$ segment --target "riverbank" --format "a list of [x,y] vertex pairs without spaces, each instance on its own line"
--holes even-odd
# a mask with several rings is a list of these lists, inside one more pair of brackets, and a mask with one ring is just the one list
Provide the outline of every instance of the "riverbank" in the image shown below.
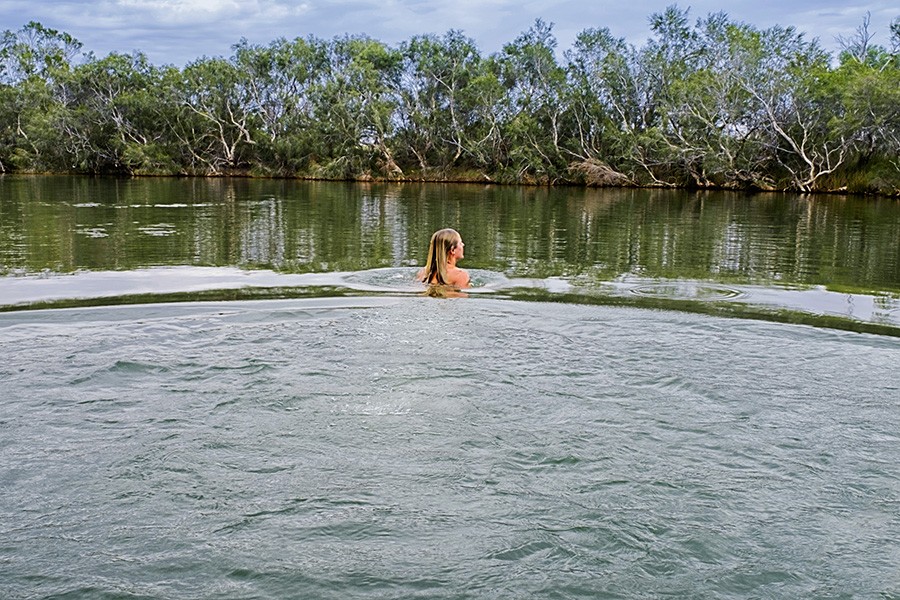
[[330,176],[318,170],[300,173],[287,173],[269,169],[255,168],[223,169],[212,172],[199,170],[160,170],[108,171],[100,173],[89,173],[74,171],[45,172],[37,171],[0,172],[0,178],[4,175],[111,177],[132,178],[163,178],[167,177],[213,179],[217,178],[272,179],[333,182],[378,183],[476,184],[510,186],[658,189],[677,190],[802,193],[900,198],[900,181],[890,181],[876,173],[858,172],[854,175],[834,176],[827,181],[835,183],[807,190],[794,189],[788,186],[780,187],[763,178],[757,181],[645,181],[619,172],[599,161],[585,161],[570,164],[566,177],[543,177],[526,174],[514,179],[503,173],[489,173],[475,169],[414,169],[388,174],[370,171],[340,176]]

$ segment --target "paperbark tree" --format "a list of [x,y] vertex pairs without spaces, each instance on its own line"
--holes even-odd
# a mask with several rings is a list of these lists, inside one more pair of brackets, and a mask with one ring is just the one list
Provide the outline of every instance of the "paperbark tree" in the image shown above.
[[176,93],[179,103],[179,109],[173,128],[173,133],[189,157],[191,169],[201,169],[210,174],[219,174],[227,170],[248,166],[248,149],[256,143],[251,132],[259,129],[258,116],[253,107],[249,74],[238,68],[233,62],[220,58],[203,58],[187,65],[176,84]]
[[506,90],[505,113],[503,117],[503,135],[505,140],[508,167],[514,180],[520,181],[530,176],[546,182],[555,182],[565,171],[568,161],[563,152],[563,143],[570,136],[569,101],[565,68],[557,64],[555,54],[557,42],[552,32],[552,25],[538,19],[533,26],[504,47],[497,59],[500,69],[501,81]]
[[245,39],[236,45],[234,61],[237,70],[246,75],[246,91],[248,107],[258,118],[259,128],[251,133],[258,144],[256,150],[262,165],[267,170],[282,174],[292,174],[306,169],[316,147],[312,138],[313,116],[313,90],[321,85],[328,61],[326,43],[314,37],[292,40],[278,39],[265,47],[250,45]]
[[434,167],[444,172],[459,165],[461,159],[476,167],[471,145],[479,124],[477,115],[480,98],[473,91],[474,83],[485,72],[485,63],[473,41],[458,31],[451,30],[441,37],[431,35],[417,36],[401,46],[404,61],[400,91],[398,142],[402,140],[410,156],[424,173]]
[[402,57],[400,53],[373,39],[362,36],[338,38],[328,45],[328,58],[322,84],[314,89],[313,111],[319,143],[319,156],[323,162],[320,173],[324,176],[341,178],[369,174],[373,171],[391,175],[402,175],[402,170],[394,159],[394,152],[391,147]]

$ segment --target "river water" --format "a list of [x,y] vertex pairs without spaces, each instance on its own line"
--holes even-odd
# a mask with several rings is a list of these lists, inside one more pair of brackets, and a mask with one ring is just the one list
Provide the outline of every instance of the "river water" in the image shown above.
[[[889,200],[439,186],[390,186],[177,180],[129,181],[6,177],[0,184],[0,354],[0,592],[3,598],[648,598],[900,598],[900,343],[896,337],[899,207]],[[475,287],[465,299],[426,298],[412,278],[430,231],[446,224],[461,230]]]

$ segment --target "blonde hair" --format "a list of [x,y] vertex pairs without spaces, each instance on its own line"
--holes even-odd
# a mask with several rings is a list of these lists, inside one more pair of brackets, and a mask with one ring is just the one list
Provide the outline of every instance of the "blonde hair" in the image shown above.
[[435,283],[443,285],[447,285],[448,280],[447,267],[450,253],[454,250],[461,238],[458,232],[450,228],[446,228],[436,231],[431,237],[422,281],[426,283]]

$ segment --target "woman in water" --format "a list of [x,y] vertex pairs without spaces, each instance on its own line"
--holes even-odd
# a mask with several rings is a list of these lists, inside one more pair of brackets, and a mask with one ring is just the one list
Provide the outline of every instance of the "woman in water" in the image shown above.
[[467,288],[470,284],[470,278],[466,271],[457,267],[457,262],[464,257],[464,244],[459,233],[452,229],[448,228],[436,231],[431,238],[425,267],[418,273],[418,279],[429,284],[446,285],[458,288]]

